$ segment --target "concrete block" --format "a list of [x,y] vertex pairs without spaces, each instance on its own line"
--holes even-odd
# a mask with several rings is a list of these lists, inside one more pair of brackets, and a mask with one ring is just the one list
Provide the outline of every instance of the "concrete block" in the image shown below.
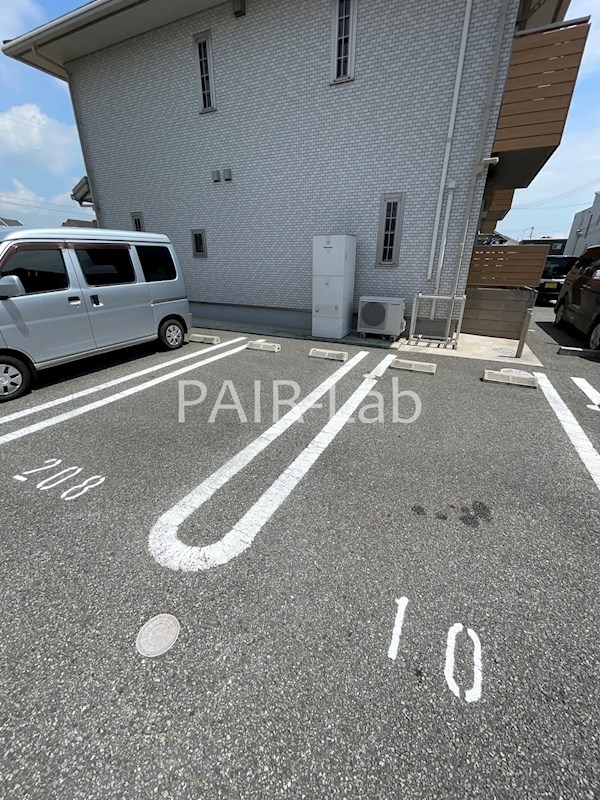
[[348,353],[344,351],[340,351],[328,350],[316,348],[312,348],[309,353],[309,357],[328,359],[345,362],[348,358]]
[[484,370],[483,381],[496,382],[508,384],[517,385],[534,388],[538,388],[538,380],[535,376],[524,373],[522,374],[517,374],[512,372],[508,372],[492,370]]
[[274,352],[281,352],[281,344],[273,343],[262,341],[249,341],[246,349]]
[[190,342],[194,342],[215,345],[220,343],[221,341],[220,337],[200,334],[192,334],[188,337]]
[[593,350],[585,348],[573,347],[560,346],[557,354],[566,355],[584,356],[587,357],[598,358],[600,361],[600,350]]
[[397,358],[390,364],[390,368],[431,374],[435,374],[437,369],[437,364],[429,362],[422,362],[406,360]]

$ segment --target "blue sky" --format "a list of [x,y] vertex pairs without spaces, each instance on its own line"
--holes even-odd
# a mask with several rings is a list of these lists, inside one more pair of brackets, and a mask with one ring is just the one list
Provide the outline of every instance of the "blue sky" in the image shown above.
[[[70,191],[85,172],[66,83],[0,55],[0,215],[15,217],[32,226],[57,225],[69,216],[80,218],[91,216],[91,212],[81,209],[69,199]],[[595,191],[600,191],[600,0],[572,0],[568,17],[572,19],[591,14],[593,24],[561,146],[529,187],[516,193],[514,208],[498,227],[513,238],[528,236],[531,228],[535,237],[545,235],[567,235],[574,213],[591,205]],[[11,38],[83,5],[76,0],[0,0],[0,40]],[[545,202],[550,198],[592,183],[563,200]]]

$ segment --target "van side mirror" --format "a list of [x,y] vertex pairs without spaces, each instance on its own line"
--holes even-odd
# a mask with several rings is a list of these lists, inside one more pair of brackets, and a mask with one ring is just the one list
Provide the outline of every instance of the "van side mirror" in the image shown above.
[[19,277],[14,275],[7,275],[0,278],[0,299],[4,299],[24,296],[26,293],[25,289]]

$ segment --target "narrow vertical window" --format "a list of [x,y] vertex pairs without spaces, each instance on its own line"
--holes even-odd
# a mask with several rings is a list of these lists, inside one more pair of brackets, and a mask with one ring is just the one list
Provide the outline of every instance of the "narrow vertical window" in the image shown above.
[[206,239],[206,234],[205,229],[194,229],[192,232],[192,245],[194,257],[205,258],[207,257]]
[[398,266],[399,260],[399,251],[404,199],[402,193],[396,194],[384,194],[382,201],[380,214],[377,256],[377,264],[381,266]]
[[356,30],[356,16],[358,0],[333,0],[333,37],[332,60],[332,81],[337,82],[351,80],[354,75],[354,61]]
[[216,109],[214,86],[214,78],[212,60],[212,52],[210,34],[204,33],[195,37],[199,69],[201,111],[210,111]]
[[142,212],[132,212],[131,214],[132,226],[134,231],[141,232],[145,230]]

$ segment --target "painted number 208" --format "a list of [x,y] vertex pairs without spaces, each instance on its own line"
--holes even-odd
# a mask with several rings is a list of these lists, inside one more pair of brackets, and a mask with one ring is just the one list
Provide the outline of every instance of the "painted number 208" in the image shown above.
[[[482,650],[480,640],[476,632],[467,627],[467,635],[471,640],[473,647],[473,686],[464,692],[464,698],[467,703],[476,702],[481,698],[482,690]],[[449,688],[456,697],[461,697],[460,689],[454,677],[455,667],[455,653],[457,636],[465,629],[461,623],[456,623],[448,630],[444,675]],[[391,642],[388,651],[388,657],[394,661],[397,657],[405,612],[409,601],[405,596],[395,601],[398,605]]]
[[[40,481],[36,484],[36,488],[41,491],[47,491],[78,476],[84,469],[76,466],[72,466],[63,469],[56,473]],[[102,484],[105,480],[105,476],[97,475],[93,475],[63,491],[59,498],[68,501],[76,499],[90,490]],[[53,469],[62,463],[62,459],[50,459],[45,462],[43,466],[32,470],[24,471],[20,474],[13,476],[16,481],[24,482],[28,480],[28,476]]]

